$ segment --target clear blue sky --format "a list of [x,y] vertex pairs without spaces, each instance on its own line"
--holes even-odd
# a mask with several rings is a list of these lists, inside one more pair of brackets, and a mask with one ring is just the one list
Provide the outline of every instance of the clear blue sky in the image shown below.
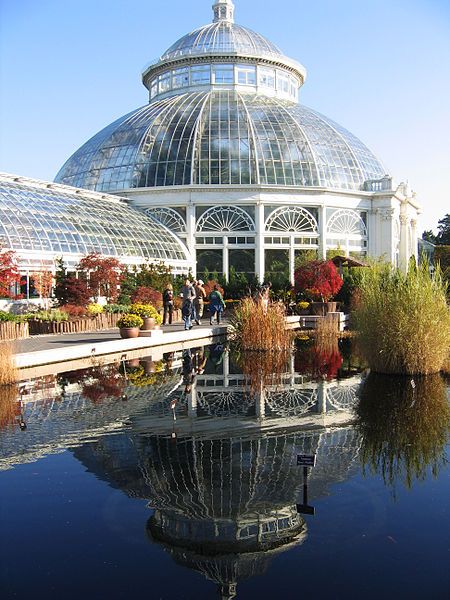
[[[279,0],[235,0],[237,22],[266,35],[288,55],[302,62],[308,70],[308,78],[301,92],[301,102],[331,117],[363,140],[378,156],[398,181],[408,179],[423,205],[421,229],[435,228],[439,219],[450,210],[450,2],[442,0]],[[118,117],[147,102],[147,92],[141,83],[140,74],[144,66],[189,30],[211,21],[211,0],[173,0],[162,2],[155,0],[0,0],[1,39],[0,104],[0,170],[38,178],[52,180],[65,160],[91,136]]]

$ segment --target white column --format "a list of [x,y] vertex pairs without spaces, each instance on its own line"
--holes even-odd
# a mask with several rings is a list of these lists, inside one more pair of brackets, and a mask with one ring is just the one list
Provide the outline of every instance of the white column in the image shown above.
[[194,276],[198,275],[196,274],[196,266],[197,260],[196,260],[195,237],[196,225],[195,210],[195,206],[191,203],[189,203],[186,210],[186,225],[187,237],[186,241],[188,249],[191,254],[194,263],[193,266],[193,272]]
[[323,380],[318,383],[317,398],[318,396],[317,411],[318,414],[325,414],[327,411],[326,401],[327,395],[327,385]]
[[415,219],[411,219],[410,226],[411,224],[411,234],[413,247],[411,248],[410,249],[410,255],[414,256],[417,264],[418,260],[418,246],[417,225],[417,220]]
[[257,204],[255,208],[255,223],[256,227],[255,246],[256,244],[255,253],[255,273],[260,283],[264,281],[265,266],[264,235],[264,208],[263,204]]
[[294,235],[296,234],[291,234],[290,238],[289,259],[289,269],[290,279],[291,285],[294,285],[295,281],[294,282],[295,260],[295,240]]
[[399,262],[399,266],[400,270],[406,273],[408,269],[409,252],[408,251],[408,226],[409,220],[407,214],[400,214],[400,243]]
[[230,366],[230,362],[229,351],[224,349],[222,365],[223,369],[223,375],[224,387],[229,387]]
[[319,210],[319,230],[320,234],[319,245],[319,259],[325,260],[327,251],[326,238],[326,229],[327,225],[326,220],[326,206],[321,206]]
[[228,238],[225,234],[225,236],[223,236],[223,249],[222,264],[222,268],[223,274],[227,282],[229,279],[229,255],[228,242]]

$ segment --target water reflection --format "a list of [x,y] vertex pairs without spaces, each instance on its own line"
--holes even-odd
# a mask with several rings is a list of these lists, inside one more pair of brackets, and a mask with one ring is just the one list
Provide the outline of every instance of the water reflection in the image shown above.
[[[356,373],[350,358],[334,358],[337,346],[315,346],[314,354],[262,355],[249,354],[236,360],[221,342],[206,348],[194,348],[142,360],[129,361],[29,382],[17,397],[16,388],[2,388],[0,399],[0,470],[68,449],[94,475],[130,497],[144,499],[152,511],[145,528],[149,539],[169,553],[176,563],[196,570],[215,583],[222,598],[234,598],[239,581],[265,572],[276,555],[307,542],[308,529],[304,516],[296,511],[303,498],[303,474],[296,461],[298,454],[317,455],[316,467],[311,470],[308,482],[309,505],[315,505],[321,497],[330,493],[331,486],[357,474],[361,459],[368,473],[382,473],[386,483],[393,486],[400,477],[408,486],[417,478],[424,478],[430,465],[435,474],[444,462],[444,450],[450,417],[443,380],[438,376],[411,380]],[[27,423],[24,432],[17,429],[20,422]],[[320,352],[328,357],[320,365]]]
[[413,379],[402,377],[369,374],[360,391],[360,402],[356,405],[357,427],[362,439],[361,452],[361,460],[367,471],[373,474],[381,474],[386,484],[395,487],[396,482],[401,482],[410,488],[416,479],[424,480],[429,468],[435,476],[446,462],[445,451],[449,429],[450,412],[444,380],[439,374]]

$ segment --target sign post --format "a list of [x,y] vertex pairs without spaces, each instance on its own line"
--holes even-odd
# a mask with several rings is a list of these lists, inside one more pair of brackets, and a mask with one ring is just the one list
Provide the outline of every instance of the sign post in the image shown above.
[[316,455],[315,454],[311,455],[297,455],[297,466],[303,466],[303,504],[297,504],[297,513],[302,514],[315,515],[315,507],[308,505],[308,486],[307,482],[308,474],[308,468],[314,468],[316,464]]

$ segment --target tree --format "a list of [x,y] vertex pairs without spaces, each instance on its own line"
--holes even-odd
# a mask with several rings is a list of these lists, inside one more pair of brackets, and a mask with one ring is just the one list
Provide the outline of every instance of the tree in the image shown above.
[[55,296],[57,299],[60,306],[71,304],[78,306],[86,306],[89,302],[91,298],[91,294],[85,281],[76,278],[76,277],[68,275],[63,259],[61,258],[56,260],[56,270],[55,279],[56,283],[55,288]]
[[343,284],[343,280],[340,276],[335,265],[331,260],[326,261],[314,260],[296,269],[295,274],[295,286],[296,292],[302,292],[309,297],[326,302],[339,292]]
[[16,296],[16,287],[20,282],[20,276],[17,263],[16,254],[14,251],[2,250],[0,245],[0,297],[12,298]]
[[450,245],[450,215],[448,212],[443,218],[438,221],[438,233],[436,237],[436,244],[441,245]]
[[121,282],[124,276],[124,268],[118,260],[112,257],[105,257],[97,253],[91,253],[81,259],[78,266],[78,270],[85,275],[87,282],[88,289],[93,297],[105,296],[108,302],[112,302],[116,301],[118,296]]
[[435,244],[436,242],[436,238],[432,230],[424,230],[422,234],[422,239],[425,241]]
[[32,278],[34,287],[39,296],[44,300],[44,304],[46,309],[48,309],[48,301],[51,296],[53,287],[53,276],[52,272],[48,271],[42,271],[30,274]]

